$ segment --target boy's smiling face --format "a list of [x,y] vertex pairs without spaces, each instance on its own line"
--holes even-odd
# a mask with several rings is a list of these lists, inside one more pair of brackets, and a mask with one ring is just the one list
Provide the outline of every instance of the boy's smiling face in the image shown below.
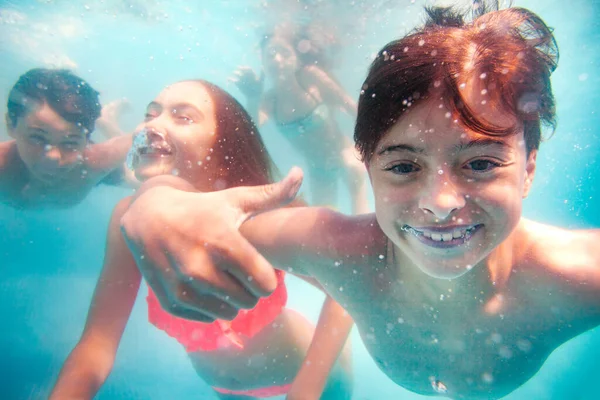
[[[383,136],[367,166],[374,192],[377,220],[385,233],[409,260],[425,273],[433,277],[452,279],[460,276],[479,263],[511,233],[521,217],[522,200],[528,193],[535,169],[535,150],[527,156],[522,127],[515,134],[506,136],[489,136],[466,129],[457,117],[448,111],[441,100],[430,100],[415,105]],[[515,117],[492,108],[486,108],[485,120],[501,127],[517,126]]]
[[46,183],[51,184],[61,181],[74,168],[81,164],[83,153],[88,142],[84,130],[76,125],[67,121],[45,103],[34,103],[26,114],[18,118],[14,127],[8,126],[8,131],[11,137],[15,139],[19,155],[34,178]]

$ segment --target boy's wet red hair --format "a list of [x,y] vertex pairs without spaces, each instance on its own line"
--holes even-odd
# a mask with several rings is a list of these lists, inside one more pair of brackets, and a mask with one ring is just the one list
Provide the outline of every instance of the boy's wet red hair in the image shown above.
[[498,127],[480,118],[468,105],[461,93],[461,85],[470,78],[485,79],[485,85],[494,106],[512,114],[523,124],[527,152],[538,149],[541,138],[542,124],[555,128],[555,105],[549,77],[558,64],[558,49],[551,30],[539,16],[523,8],[512,8],[483,14],[470,23],[466,23],[463,16],[448,8],[427,8],[428,19],[424,26],[403,38],[387,44],[380,52],[372,64],[362,89],[358,107],[358,116],[354,136],[356,144],[364,160],[368,162],[381,138],[398,120],[403,114],[417,103],[428,100],[432,95],[441,96],[447,107],[458,116],[464,126],[475,131],[490,135],[504,135],[516,133],[516,127]]

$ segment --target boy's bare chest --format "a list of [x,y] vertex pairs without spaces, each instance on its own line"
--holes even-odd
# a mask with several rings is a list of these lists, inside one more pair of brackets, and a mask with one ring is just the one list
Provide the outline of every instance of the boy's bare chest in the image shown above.
[[576,327],[568,326],[550,309],[541,309],[533,315],[526,299],[513,299],[491,313],[485,303],[473,298],[465,308],[446,305],[448,299],[444,294],[434,300],[414,302],[392,289],[375,297],[361,310],[355,310],[355,319],[365,345],[380,368],[396,383],[412,391],[427,395],[439,394],[453,398],[499,398],[511,392],[535,375],[551,351],[578,333]]
[[99,177],[91,174],[81,173],[81,171],[74,171],[71,175],[65,178],[62,182],[58,182],[54,185],[42,185],[35,182],[25,184],[19,189],[18,194],[19,201],[23,204],[27,206],[68,207],[79,203],[87,196],[97,183]]

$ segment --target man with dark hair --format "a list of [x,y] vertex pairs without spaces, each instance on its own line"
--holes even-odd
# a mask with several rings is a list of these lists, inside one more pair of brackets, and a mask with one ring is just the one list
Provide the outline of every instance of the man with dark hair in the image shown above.
[[[48,207],[65,207],[73,205],[83,200],[93,187],[107,179],[114,183],[114,175],[119,174],[131,142],[131,135],[108,133],[113,138],[96,145],[89,140],[102,111],[97,92],[84,80],[67,70],[36,68],[27,72],[20,77],[9,93],[6,118],[7,132],[14,139],[0,144],[0,202],[19,208]],[[104,124],[111,127],[115,124]]]

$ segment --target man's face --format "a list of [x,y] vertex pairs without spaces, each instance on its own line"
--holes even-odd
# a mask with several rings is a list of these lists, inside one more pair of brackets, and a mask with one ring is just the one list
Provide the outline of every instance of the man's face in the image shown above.
[[27,167],[32,176],[41,181],[49,184],[56,183],[64,179],[71,170],[80,165],[83,159],[83,153],[87,144],[87,139],[83,129],[68,121],[63,118],[45,103],[37,103],[31,107],[28,113],[18,119],[14,128],[9,125],[8,130],[11,137],[15,139],[19,155]]
[[[377,219],[382,229],[406,258],[423,272],[433,277],[452,279],[460,276],[479,263],[507,238],[516,226],[521,216],[522,200],[527,194],[535,168],[535,151],[527,157],[522,128],[517,134],[500,137],[492,137],[469,130],[438,101],[429,100],[410,109],[382,138],[367,166],[374,191]],[[499,126],[515,126],[515,118],[490,109],[485,118]]]

